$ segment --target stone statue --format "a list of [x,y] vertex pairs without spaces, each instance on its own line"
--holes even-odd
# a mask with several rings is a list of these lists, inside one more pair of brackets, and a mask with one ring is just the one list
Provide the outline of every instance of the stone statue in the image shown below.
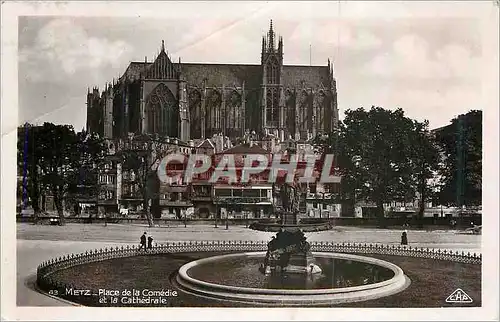
[[286,183],[284,184],[283,184],[280,190],[280,198],[282,202],[282,206],[284,211],[289,212],[294,212],[292,213],[298,212],[299,208],[299,202],[300,194],[298,190],[294,187],[287,183]]
[[314,263],[314,259],[308,243],[304,234],[301,230],[291,231],[279,229],[281,230],[275,236],[274,235],[269,243],[264,262],[259,269],[263,274],[272,274],[272,272],[304,273],[313,274],[321,273],[321,268]]

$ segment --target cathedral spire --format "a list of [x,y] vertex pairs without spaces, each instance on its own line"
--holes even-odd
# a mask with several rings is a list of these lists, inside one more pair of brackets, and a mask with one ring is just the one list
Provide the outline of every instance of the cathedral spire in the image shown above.
[[165,52],[165,49],[164,40],[162,40],[161,51],[164,52]]
[[272,20],[271,18],[270,23],[269,36],[269,48],[272,50],[274,50],[275,46],[274,45],[274,33]]

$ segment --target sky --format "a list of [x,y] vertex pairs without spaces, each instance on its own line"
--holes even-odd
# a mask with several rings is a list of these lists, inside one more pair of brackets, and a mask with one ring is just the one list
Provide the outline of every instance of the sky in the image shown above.
[[[345,110],[375,105],[390,109],[402,108],[408,116],[420,121],[429,120],[431,128],[447,125],[453,117],[473,109],[483,109],[483,74],[486,66],[487,30],[482,20],[489,14],[492,5],[460,3],[360,2],[228,2],[218,3],[174,2],[162,3],[156,2],[114,5],[92,4],[84,8],[61,5],[50,8],[51,16],[31,15],[19,17],[18,24],[18,124],[51,122],[73,125],[77,131],[85,127],[87,87],[100,86],[123,74],[130,61],[151,61],[158,52],[163,39],[167,51],[174,61],[199,62],[260,64],[261,38],[269,28],[269,20],[272,19],[275,31],[284,38],[284,64],[315,65],[327,65],[328,58],[333,62],[337,81],[339,114],[341,119]],[[46,12],[47,8],[35,8],[33,12]]]

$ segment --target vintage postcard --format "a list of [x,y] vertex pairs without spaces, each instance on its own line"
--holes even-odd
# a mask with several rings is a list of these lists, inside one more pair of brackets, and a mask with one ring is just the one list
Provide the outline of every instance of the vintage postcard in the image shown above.
[[2,319],[77,319],[318,320],[497,320],[498,316],[498,135],[499,6],[497,1],[395,2],[322,1],[292,2],[195,2],[158,1],[58,2],[2,2]]

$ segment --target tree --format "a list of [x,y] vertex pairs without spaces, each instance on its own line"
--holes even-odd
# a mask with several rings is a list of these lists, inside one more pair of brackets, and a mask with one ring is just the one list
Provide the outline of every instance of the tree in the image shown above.
[[[383,205],[390,201],[402,201],[413,200],[419,186],[423,192],[423,187],[429,174],[428,170],[434,166],[434,157],[426,154],[432,154],[426,147],[430,138],[426,134],[428,124],[417,122],[405,116],[402,108],[394,111],[386,110],[380,107],[373,107],[368,111],[362,108],[346,111],[344,121],[339,124],[338,131],[331,133],[327,138],[322,140],[324,146],[319,149],[326,152],[332,151],[337,155],[336,162],[339,173],[342,177],[342,192],[352,200],[357,199],[362,199],[374,202],[377,208],[377,216],[383,225],[384,212]],[[421,194],[424,199],[426,194]]]
[[36,215],[40,211],[38,204],[39,197],[46,192],[53,196],[55,206],[59,216],[61,225],[65,223],[64,216],[65,201],[70,192],[74,192],[81,176],[81,169],[87,167],[96,170],[97,161],[104,156],[105,150],[104,144],[98,137],[84,133],[76,134],[71,125],[55,125],[51,123],[45,123],[41,126],[25,125],[25,139],[18,139],[18,163],[26,166],[30,185],[29,193],[32,199],[32,204]]
[[51,193],[54,199],[54,203],[59,216],[61,225],[65,224],[64,213],[64,199],[73,184],[76,180],[76,171],[79,165],[79,157],[77,149],[77,140],[72,126],[68,125],[56,125],[49,123],[45,123],[39,128],[38,137],[39,153],[37,157],[39,164],[42,184],[44,188]]
[[436,141],[443,155],[443,165],[439,172],[441,179],[441,188],[440,199],[443,204],[461,206],[465,205],[467,206],[480,205],[482,200],[482,112],[478,110],[473,110],[465,114],[451,120],[451,124],[436,131],[435,136]]
[[433,186],[428,183],[435,175],[437,171],[439,163],[439,150],[428,129],[428,123],[426,120],[424,123],[414,122],[414,132],[411,133],[413,137],[412,140],[414,144],[410,150],[411,156],[410,160],[413,167],[413,169],[415,188],[419,197],[419,208],[417,214],[417,218],[419,227],[422,227],[426,200],[433,199],[432,192]]
[[97,133],[91,133],[83,130],[80,132],[76,133],[77,138],[76,139],[77,144],[76,148],[79,155],[79,165],[77,170],[75,181],[70,185],[68,197],[74,197],[78,196],[91,199],[97,199],[100,190],[99,173],[103,166],[104,161],[107,154],[107,147],[103,138],[100,138]]
[[34,222],[36,223],[39,215],[41,211],[40,206],[41,186],[39,176],[39,169],[37,159],[38,154],[39,156],[39,145],[37,142],[38,137],[36,133],[38,128],[28,123],[23,126],[18,128],[17,165],[19,170],[21,170],[22,181],[21,188],[21,196],[22,208],[31,205],[34,211]]
[[[144,212],[150,227],[154,227],[154,222],[152,210],[159,209],[158,205],[154,203],[158,197],[159,187],[160,183],[156,172],[159,161],[168,153],[173,151],[166,150],[164,145],[158,140],[147,138],[148,139],[140,144],[135,144],[138,148],[133,148],[125,149],[120,152],[122,158],[123,170],[129,171],[133,170],[136,174],[136,183],[141,196]],[[135,146],[132,143],[133,138],[130,139],[131,146]],[[152,203],[150,208],[149,206],[150,199]]]

